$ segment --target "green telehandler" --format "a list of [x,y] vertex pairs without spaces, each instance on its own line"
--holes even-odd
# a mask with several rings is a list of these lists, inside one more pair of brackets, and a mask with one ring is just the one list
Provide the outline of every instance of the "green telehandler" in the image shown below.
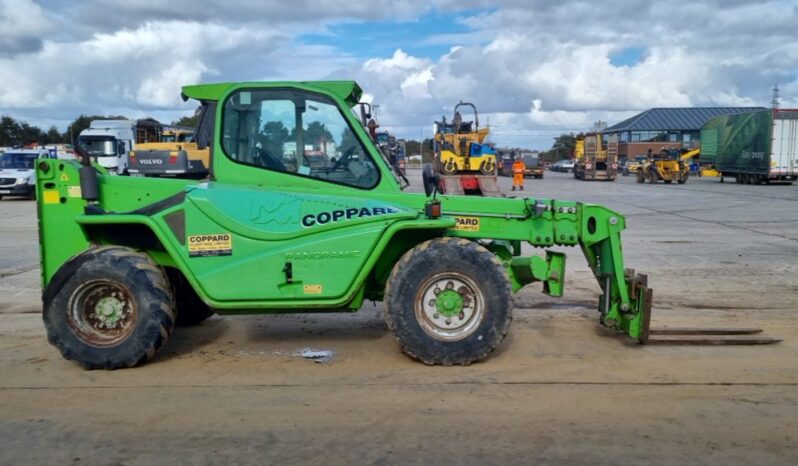
[[465,365],[484,359],[504,339],[512,319],[513,293],[530,282],[541,282],[546,295],[562,296],[566,255],[553,251],[523,257],[522,242],[541,249],[557,245],[581,247],[602,292],[597,304],[601,323],[645,344],[667,340],[719,343],[769,343],[777,340],[749,334],[756,330],[742,330],[743,335],[685,335],[697,332],[686,328],[660,337],[649,326],[652,293],[644,277],[624,268],[621,245],[624,216],[600,206],[559,200],[524,198],[481,198],[436,194],[437,179],[429,166],[423,173],[426,194],[404,193],[394,170],[352,111],[363,93],[355,81],[251,82],[184,86],[183,99],[194,98],[209,109],[200,131],[210,136],[210,175],[205,181],[111,176],[82,152],[80,161],[38,160],[37,185],[43,295],[43,318],[49,340],[65,357],[89,368],[111,369],[134,366],[153,358],[177,325],[197,324],[215,312],[222,314],[357,311],[365,300],[383,301],[386,322],[406,354],[426,364]]

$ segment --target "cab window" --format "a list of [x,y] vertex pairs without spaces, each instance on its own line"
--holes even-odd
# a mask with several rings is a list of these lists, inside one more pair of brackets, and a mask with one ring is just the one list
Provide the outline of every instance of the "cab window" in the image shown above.
[[242,90],[233,94],[225,103],[223,111],[223,130],[222,145],[227,156],[236,162],[268,170],[286,173],[366,189],[374,187],[380,179],[378,169],[333,101],[324,96],[297,90]]

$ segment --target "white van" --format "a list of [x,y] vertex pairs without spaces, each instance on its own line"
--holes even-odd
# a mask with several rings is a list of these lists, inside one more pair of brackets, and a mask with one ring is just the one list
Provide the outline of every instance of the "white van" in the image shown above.
[[0,199],[6,196],[18,196],[31,198],[35,198],[35,186],[36,182],[35,173],[35,163],[38,158],[54,158],[49,150],[43,149],[7,149],[0,157]]

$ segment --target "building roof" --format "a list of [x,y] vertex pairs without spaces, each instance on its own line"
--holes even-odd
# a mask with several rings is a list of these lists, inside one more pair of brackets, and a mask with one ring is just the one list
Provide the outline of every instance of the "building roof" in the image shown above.
[[602,132],[639,131],[683,130],[693,130],[698,131],[709,120],[717,116],[765,110],[765,107],[695,107],[691,108],[652,108],[608,128]]

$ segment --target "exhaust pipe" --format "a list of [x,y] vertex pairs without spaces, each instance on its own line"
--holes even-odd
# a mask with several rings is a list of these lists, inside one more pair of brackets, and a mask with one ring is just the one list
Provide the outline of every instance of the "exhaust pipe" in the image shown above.
[[[96,203],[99,199],[99,185],[97,172],[91,163],[91,157],[85,150],[78,145],[76,145],[74,149],[80,157],[81,167],[79,170],[79,177],[81,192],[81,197],[91,205]],[[86,210],[89,210],[88,205]]]

